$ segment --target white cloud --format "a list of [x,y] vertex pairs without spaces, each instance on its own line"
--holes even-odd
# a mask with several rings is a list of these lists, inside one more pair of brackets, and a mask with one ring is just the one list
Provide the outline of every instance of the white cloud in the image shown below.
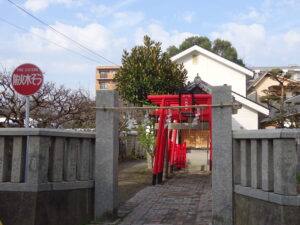
[[169,31],[171,32],[166,31],[163,27],[158,24],[151,24],[145,29],[141,28],[137,29],[136,36],[135,41],[136,39],[136,44],[142,44],[144,35],[149,35],[153,40],[162,42],[162,47],[165,51],[169,46],[173,45],[177,46],[183,42],[186,38],[191,36],[195,36],[195,34],[188,32],[178,32],[177,30]]
[[84,2],[81,0],[28,0],[23,4],[24,6],[24,7],[30,10],[35,12],[43,10],[49,7],[50,5],[55,4],[61,4],[65,5],[69,7],[74,5],[78,6],[82,4]]
[[[98,19],[109,18],[109,27],[113,30],[119,29],[121,28],[134,26],[138,24],[143,20],[145,16],[143,12],[139,11],[134,11],[122,10],[127,6],[134,3],[137,0],[122,0],[124,1],[119,1],[114,4],[107,5],[101,4],[93,4],[90,8],[90,10],[91,14],[89,18]],[[81,18],[79,19],[84,19],[79,15]]]
[[270,17],[272,17],[280,15],[280,16],[285,15],[289,16],[294,13],[299,13],[300,9],[300,1],[298,0],[264,0],[262,4],[262,10],[266,13],[268,13]]
[[242,19],[255,19],[259,17],[259,14],[256,9],[251,9],[247,14],[243,15],[242,14]]
[[256,48],[255,46],[261,45],[265,40],[266,39],[266,35],[265,28],[261,25],[258,24],[246,25],[234,23],[230,23],[221,26],[221,32],[214,32],[210,35],[215,39],[220,38],[234,42],[234,46],[239,49],[239,53],[245,56],[249,54],[251,52]]
[[254,66],[268,66],[279,66],[291,64],[295,63],[300,62],[300,57],[298,53],[300,50],[300,31],[291,30],[284,33],[278,34],[272,34],[267,31],[265,27],[259,24],[254,24],[248,25],[233,23],[221,25],[220,31],[211,33],[211,37],[224,39],[230,41],[237,50],[240,58],[241,56],[247,64]]
[[92,20],[87,16],[81,13],[77,13],[76,16],[77,18],[84,22],[88,22]]
[[29,0],[24,3],[25,8],[26,8],[30,10],[35,12],[38,11],[42,10],[48,7],[50,3],[48,1],[44,0]]
[[100,18],[103,17],[109,16],[113,14],[118,12],[121,9],[135,2],[137,0],[121,0],[116,4],[108,6],[102,4],[94,5],[92,6],[90,10],[95,16]]
[[289,50],[296,50],[297,48],[300,49],[299,47],[300,43],[300,31],[292,30],[290,31],[289,31],[283,35],[283,39],[286,45],[288,46]]
[[286,18],[293,16],[292,15],[296,16],[299,14],[300,10],[300,1],[298,0],[264,0],[260,5],[255,8],[253,7],[249,8],[246,12],[242,10],[241,11],[243,12],[233,15],[236,21],[240,21],[242,22],[249,21],[253,23],[262,23],[264,24],[269,23],[274,24],[274,20],[279,26],[278,20],[277,20],[280,16],[284,21],[286,16]]
[[[55,25],[52,25],[53,28],[64,33],[66,36],[70,37],[78,42],[91,49],[98,50],[102,50],[108,48],[111,42],[111,33],[108,29],[103,26],[99,24],[93,23],[88,25],[84,27],[75,26],[71,26],[60,23],[56,23]],[[63,46],[75,50],[83,50],[80,47],[64,37],[56,33],[50,28],[43,29],[37,28],[32,28],[30,33],[24,34],[19,36],[17,42],[20,46],[23,51],[30,51],[34,52],[42,50],[53,51],[62,51],[62,49],[46,41],[42,40],[38,37],[32,34],[33,33],[37,35],[53,42],[58,43]]]
[[124,12],[122,13],[115,13],[113,16],[115,20],[112,25],[114,28],[118,28],[126,26],[126,27],[131,26],[133,26],[139,24],[144,18],[144,14],[141,12],[130,12],[124,13]]
[[253,8],[251,8],[247,13],[241,14],[239,15],[239,19],[244,20],[251,20],[256,22],[263,23],[265,22],[267,18],[269,13],[268,12],[264,12],[260,13],[257,9]]
[[264,6],[267,7],[291,7],[295,8],[296,7],[298,8],[300,5],[300,4],[299,0],[264,0],[263,3]]
[[189,23],[191,23],[193,21],[195,14],[195,12],[186,12],[184,16],[183,15],[183,20]]
[[100,17],[105,17],[111,15],[113,13],[114,9],[112,7],[108,7],[104,5],[94,5],[93,7],[92,5],[91,12],[96,16],[102,18]]
[[116,8],[118,9],[132,4],[136,2],[138,0],[120,0],[122,1],[118,1],[120,2],[116,4],[115,7]]

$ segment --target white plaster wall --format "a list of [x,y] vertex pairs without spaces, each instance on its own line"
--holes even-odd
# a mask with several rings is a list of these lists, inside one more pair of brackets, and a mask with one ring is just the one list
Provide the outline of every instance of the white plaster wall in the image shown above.
[[238,110],[238,114],[236,114],[232,115],[232,129],[235,130],[239,130],[243,129],[248,130],[257,130],[258,128],[258,113],[251,109],[243,105],[241,109]]
[[194,55],[197,55],[197,59],[193,59],[193,54],[190,54],[184,57],[183,57],[176,61],[178,63],[183,63],[185,68],[188,72],[188,81],[193,81],[198,72],[202,80],[214,86],[218,86],[226,84],[232,86],[232,90],[238,93],[243,96],[246,96],[246,75],[238,71],[223,64],[212,59],[197,52]]

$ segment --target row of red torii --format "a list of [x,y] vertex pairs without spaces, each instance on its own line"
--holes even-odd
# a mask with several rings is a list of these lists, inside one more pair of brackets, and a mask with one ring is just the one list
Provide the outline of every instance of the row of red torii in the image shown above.
[[186,122],[190,116],[194,118],[194,119],[208,122],[210,134],[209,148],[210,162],[210,170],[212,166],[212,112],[211,106],[212,102],[212,96],[209,94],[182,94],[180,95],[149,95],[148,98],[151,102],[161,107],[192,106],[207,106],[205,107],[191,107],[175,109],[168,109],[164,108],[155,110],[153,114],[159,117],[159,121],[157,133],[157,137],[155,149],[153,169],[153,177],[152,184],[160,183],[162,182],[165,159],[165,154],[168,154],[168,163],[171,168],[178,167],[176,168],[186,167],[186,143],[176,143],[178,132],[176,129],[168,129],[167,122],[173,123]]

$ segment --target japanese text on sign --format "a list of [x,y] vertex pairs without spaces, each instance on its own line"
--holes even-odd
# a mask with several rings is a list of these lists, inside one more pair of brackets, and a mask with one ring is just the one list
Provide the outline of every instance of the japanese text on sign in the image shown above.
[[13,79],[13,85],[32,85],[37,86],[41,85],[41,84],[43,80],[42,76],[39,74],[34,74],[22,75],[14,74]]

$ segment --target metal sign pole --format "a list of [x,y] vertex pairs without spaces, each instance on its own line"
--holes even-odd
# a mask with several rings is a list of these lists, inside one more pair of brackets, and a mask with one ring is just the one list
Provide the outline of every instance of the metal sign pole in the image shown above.
[[[25,162],[25,182],[29,181],[28,180],[29,163],[29,138],[31,137],[27,136],[26,141],[26,145]],[[25,114],[25,128],[29,128],[29,122],[30,106],[30,96],[26,96],[25,99],[26,97]]]
[[25,128],[29,128],[29,120],[30,106],[30,102],[29,100],[30,96],[26,96],[26,102],[25,117]]

